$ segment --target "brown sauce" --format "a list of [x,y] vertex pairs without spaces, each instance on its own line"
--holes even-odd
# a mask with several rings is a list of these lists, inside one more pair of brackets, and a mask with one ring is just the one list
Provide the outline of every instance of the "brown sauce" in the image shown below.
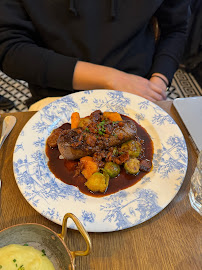
[[[109,195],[132,186],[138,182],[141,178],[149,172],[144,172],[140,171],[137,176],[131,175],[126,173],[122,165],[121,167],[121,171],[118,177],[110,179],[109,185],[107,191],[104,193],[94,193],[87,188],[84,184],[87,180],[81,175],[74,177],[75,169],[77,166],[77,161],[68,161],[63,159],[59,159],[60,153],[58,148],[51,148],[46,143],[46,154],[49,159],[48,165],[50,170],[55,176],[57,178],[69,185],[73,185],[79,188],[80,191],[85,194],[96,197],[101,197]],[[125,120],[131,119],[130,120],[134,121],[137,127],[137,135],[144,141],[143,145],[144,151],[144,157],[147,159],[152,161],[153,155],[153,143],[149,135],[145,129],[135,121],[128,117],[122,115],[122,119]],[[70,129],[71,127],[70,123],[65,123],[59,128],[66,129]]]

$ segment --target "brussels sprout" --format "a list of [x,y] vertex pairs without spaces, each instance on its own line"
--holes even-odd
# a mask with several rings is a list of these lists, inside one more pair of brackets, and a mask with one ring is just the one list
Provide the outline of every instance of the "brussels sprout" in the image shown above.
[[127,173],[132,174],[137,174],[139,172],[140,166],[140,161],[136,158],[132,158],[130,159],[124,163],[124,167]]
[[113,162],[106,162],[105,167],[104,165],[104,170],[107,172],[111,179],[112,178],[118,176],[120,172],[120,166],[117,164]]
[[97,172],[95,173],[89,178],[85,184],[88,188],[89,189],[94,192],[105,192],[109,184],[109,176],[104,170],[103,173]]
[[129,153],[129,156],[133,158],[134,157],[138,157],[140,155],[141,151],[141,143],[137,141],[133,140],[131,140],[122,144],[121,149],[122,150]]

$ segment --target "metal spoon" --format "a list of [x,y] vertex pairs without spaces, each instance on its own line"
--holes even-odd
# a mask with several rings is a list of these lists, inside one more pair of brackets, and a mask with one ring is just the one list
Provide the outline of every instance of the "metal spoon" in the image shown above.
[[12,116],[6,116],[4,119],[3,123],[2,132],[0,140],[0,149],[3,144],[5,140],[13,128],[16,122],[16,117]]

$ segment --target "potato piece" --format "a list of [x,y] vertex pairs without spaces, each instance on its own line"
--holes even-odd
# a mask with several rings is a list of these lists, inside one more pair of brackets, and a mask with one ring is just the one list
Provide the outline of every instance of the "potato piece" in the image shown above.
[[99,172],[96,172],[89,178],[85,184],[88,188],[89,189],[94,192],[105,192],[108,186],[109,182],[109,175],[105,172],[103,172],[103,174]]
[[89,116],[87,117],[81,118],[79,122],[78,127],[80,127],[84,129],[91,123],[90,117]]
[[84,167],[84,168],[81,173],[82,173],[85,178],[88,179],[92,176],[91,175],[98,171],[98,167],[97,163],[93,161],[93,158],[89,156],[85,156],[80,159],[80,162],[83,163]]
[[140,166],[140,161],[136,158],[132,158],[130,159],[124,163],[124,167],[127,173],[132,174],[137,174],[139,172]]
[[71,119],[71,129],[77,128],[79,124],[80,118],[80,116],[78,112],[74,112],[73,114],[72,112]]
[[104,118],[107,118],[112,121],[122,121],[121,115],[119,113],[115,112],[104,112],[103,115]]

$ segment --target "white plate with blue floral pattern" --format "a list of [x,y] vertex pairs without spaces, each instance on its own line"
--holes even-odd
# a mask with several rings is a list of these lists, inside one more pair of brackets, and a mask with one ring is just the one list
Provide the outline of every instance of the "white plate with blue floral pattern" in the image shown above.
[[[83,224],[87,231],[92,232],[103,232],[116,231],[132,227],[146,221],[156,215],[168,205],[177,193],[180,188],[186,173],[188,158],[186,144],[181,131],[178,126],[170,116],[158,106],[151,102],[141,97],[124,92],[108,90],[93,90],[75,93],[61,98],[51,103],[36,113],[27,123],[21,132],[15,145],[13,161],[15,178],[18,186],[22,194],[32,207],[42,215],[55,223],[62,224],[62,220],[65,213],[70,212],[74,213]],[[52,130],[60,126],[66,122],[70,122],[71,112],[78,111],[82,117],[89,115],[91,112],[98,109],[105,111],[114,111],[129,116],[145,128],[151,137],[154,145],[153,166],[152,170],[147,174],[137,183],[131,187],[108,196],[99,198],[86,195],[80,192],[78,188],[74,186],[65,184],[54,176],[50,171],[47,165],[48,160],[45,151],[45,143]],[[69,223],[69,227],[75,229],[74,223]]]

